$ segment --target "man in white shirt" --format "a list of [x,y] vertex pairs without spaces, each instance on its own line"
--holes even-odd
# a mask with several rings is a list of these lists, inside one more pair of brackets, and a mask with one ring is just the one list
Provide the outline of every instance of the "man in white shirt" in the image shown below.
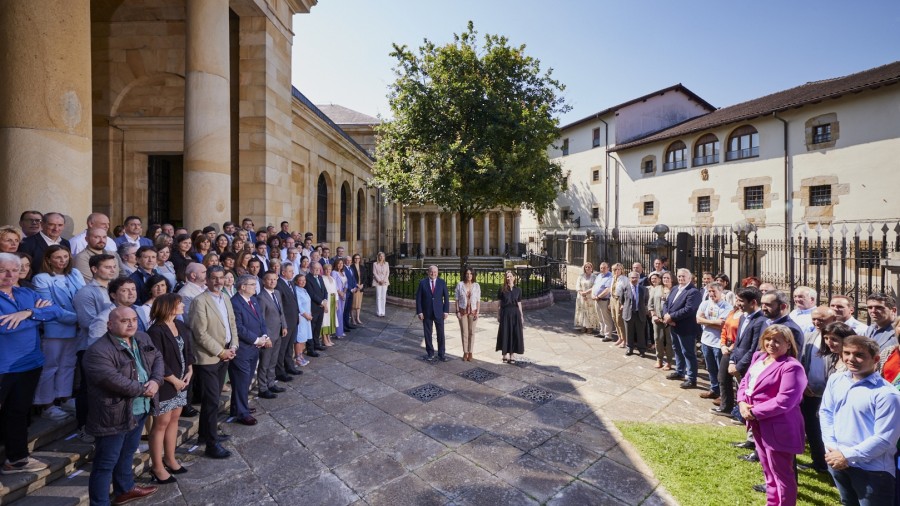
[[207,290],[206,280],[207,276],[207,268],[202,263],[192,262],[185,267],[185,284],[178,293],[182,298],[185,308],[183,316],[186,324],[190,325],[189,318],[189,312],[191,301],[202,293]]
[[793,293],[794,310],[790,312],[789,318],[796,323],[805,334],[813,331],[815,328],[812,323],[811,314],[815,306],[817,298],[817,293],[814,289],[804,286],[800,286],[795,289]]
[[857,335],[865,335],[867,328],[865,324],[857,320],[852,316],[855,308],[855,303],[854,299],[846,295],[833,295],[831,300],[829,306],[836,314],[836,321],[846,324],[854,330]]
[[612,284],[613,278],[609,270],[608,262],[601,262],[598,268],[599,272],[594,282],[592,289],[592,298],[596,303],[599,316],[599,325],[595,335],[602,336],[604,342],[614,341],[611,335],[614,327],[610,307],[610,297],[612,293]]
[[41,227],[41,231],[36,234],[26,238],[21,241],[18,251],[28,253],[32,258],[32,269],[35,274],[41,272],[44,252],[50,245],[61,245],[68,249],[71,247],[67,239],[60,237],[65,225],[65,218],[61,213],[55,212],[49,212],[44,215]]
[[87,235],[92,229],[102,229],[106,237],[106,240],[103,248],[111,254],[116,254],[117,248],[114,240],[107,235],[110,227],[110,221],[109,217],[102,213],[92,213],[87,217],[86,224],[87,226],[85,230],[70,239],[71,251],[72,257],[76,256],[88,246]]

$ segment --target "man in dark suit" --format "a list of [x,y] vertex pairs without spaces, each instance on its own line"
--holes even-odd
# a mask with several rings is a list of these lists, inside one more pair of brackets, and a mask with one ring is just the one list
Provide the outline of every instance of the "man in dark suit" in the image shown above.
[[788,327],[791,331],[794,337],[798,351],[803,350],[804,344],[804,339],[803,332],[800,328],[793,320],[789,318],[789,299],[785,293],[777,290],[764,293],[761,298],[761,308],[763,313],[767,318],[765,328],[772,325],[779,324]]
[[622,289],[619,297],[622,302],[622,317],[625,322],[627,351],[626,356],[633,355],[635,348],[639,351],[641,357],[644,357],[647,347],[647,321],[649,297],[649,291],[647,287],[642,285],[640,275],[637,271],[632,271],[629,275],[630,284]]
[[664,315],[663,320],[665,324],[671,326],[671,333],[676,362],[676,370],[668,375],[667,379],[682,379],[681,388],[692,388],[696,387],[698,369],[696,351],[696,343],[702,332],[702,328],[696,321],[696,314],[701,302],[701,292],[691,283],[692,275],[689,270],[683,268],[677,270],[676,277],[679,286],[672,289],[664,305]]
[[[345,330],[351,330],[357,327],[351,324],[351,315],[353,311],[352,307],[353,296],[358,290],[359,281],[357,279],[355,271],[351,267],[351,257],[343,257],[345,267],[343,272],[346,276],[347,280],[346,288],[347,296],[344,307],[343,315],[338,315],[343,318],[343,325]],[[339,248],[341,251],[343,248]]]
[[[755,287],[751,286],[739,289],[736,294],[736,305],[740,307],[744,314],[739,321],[737,334],[734,347],[729,356],[728,375],[737,376],[738,381],[748,370],[754,352],[758,350],[760,337],[766,326],[766,318],[760,309],[761,292]],[[715,414],[730,417],[735,405],[734,392],[730,385],[724,383],[720,384],[721,406],[711,411]]]
[[442,361],[450,360],[445,356],[445,344],[444,321],[449,315],[450,306],[448,289],[444,280],[438,278],[438,267],[433,265],[429,267],[428,277],[420,281],[416,294],[416,310],[418,318],[423,321],[424,335],[427,354],[423,358],[427,361],[435,360],[432,338],[433,327],[437,328],[438,359]]
[[276,362],[280,357],[278,353],[280,349],[280,344],[287,334],[287,328],[283,310],[284,304],[280,293],[276,290],[278,274],[270,271],[265,273],[262,279],[263,287],[257,297],[266,328],[270,332],[269,336],[273,347],[261,349],[257,374],[258,389],[260,398],[275,398],[277,393],[285,392],[284,388],[276,385]]
[[328,295],[322,279],[322,265],[318,262],[310,262],[310,271],[307,275],[306,289],[311,299],[312,329],[313,345],[306,348],[306,354],[311,357],[319,357],[317,350],[321,351],[325,349],[321,344],[320,337],[324,315],[328,308]]
[[245,425],[254,425],[258,422],[251,414],[248,398],[253,374],[257,366],[259,355],[259,350],[271,345],[271,341],[267,337],[267,331],[256,295],[256,285],[259,281],[257,277],[252,275],[242,275],[236,283],[238,292],[230,299],[234,312],[238,338],[240,342],[235,358],[229,362],[228,369],[232,387],[231,402],[231,415],[235,417],[236,421]]
[[277,282],[276,289],[281,295],[284,303],[283,310],[288,333],[281,341],[276,360],[276,378],[280,381],[290,381],[294,379],[289,375],[299,375],[303,373],[295,367],[293,351],[297,336],[299,321],[299,308],[296,296],[293,290],[294,264],[286,262],[281,265],[281,275]]
[[65,219],[63,215],[57,212],[49,212],[44,215],[40,232],[34,235],[27,237],[21,242],[17,251],[27,253],[32,257],[32,269],[35,274],[41,272],[42,262],[45,250],[51,245],[58,244],[70,250],[71,248],[69,241],[60,236],[65,226]]

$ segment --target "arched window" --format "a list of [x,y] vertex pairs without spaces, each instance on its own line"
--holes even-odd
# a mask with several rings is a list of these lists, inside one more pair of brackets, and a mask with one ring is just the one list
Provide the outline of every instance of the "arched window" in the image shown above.
[[694,150],[693,166],[699,166],[718,163],[719,157],[720,144],[716,136],[712,134],[703,135],[696,143]]
[[757,157],[759,156],[759,135],[756,129],[749,125],[736,128],[729,137],[728,150],[726,154],[726,161]]
[[327,241],[328,200],[328,185],[324,174],[320,174],[317,184],[317,218],[316,235],[315,240],[319,242]]
[[686,146],[682,141],[676,141],[669,146],[666,153],[666,161],[664,164],[663,171],[670,171],[679,169],[683,169],[687,167]]
[[346,183],[341,186],[340,203],[340,241],[344,241],[348,240],[348,232],[350,216],[350,203],[349,190]]
[[356,226],[356,240],[361,241],[362,239],[362,232],[365,221],[364,211],[365,209],[365,198],[364,193],[362,189],[360,189],[357,194],[357,203]]

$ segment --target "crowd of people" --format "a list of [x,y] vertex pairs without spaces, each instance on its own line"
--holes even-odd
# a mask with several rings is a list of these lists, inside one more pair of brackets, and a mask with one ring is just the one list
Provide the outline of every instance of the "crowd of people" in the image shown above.
[[576,285],[575,328],[627,349],[626,355],[655,351],[656,367],[670,371],[666,377],[686,389],[697,387],[698,354],[708,374],[709,387],[698,395],[714,404],[710,412],[747,425],[747,439],[732,444],[754,451],[741,458],[761,464],[766,482],[753,488],[767,494],[767,504],[792,505],[797,501],[796,455],[804,452],[808,441],[813,471],[830,473],[844,505],[888,505],[900,503],[900,487],[896,478],[900,435],[900,324],[895,297],[881,293],[870,293],[865,302],[871,325],[866,325],[854,318],[855,301],[847,295],[834,295],[827,305],[817,306],[818,294],[811,287],[797,287],[791,297],[753,276],[742,280],[739,288],[732,292],[728,275],[705,272],[696,287],[690,270],[668,271],[665,257],[654,261],[654,271],[645,276],[642,265],[635,262],[627,275],[622,264],[601,263],[596,274],[591,263],[586,263]]
[[[176,476],[188,472],[175,456],[179,417],[200,416],[199,441],[209,458],[228,458],[231,453],[220,444],[226,438],[217,425],[221,394],[230,389],[232,421],[251,426],[257,423],[248,399],[254,384],[259,398],[274,398],[319,354],[360,325],[365,284],[370,278],[359,254],[348,255],[338,246],[333,257],[327,243],[314,244],[313,234],[292,232],[286,221],[277,232],[273,227],[255,229],[252,219],[244,219],[239,228],[232,222],[191,232],[168,224],[152,224],[145,233],[141,218],[132,215],[110,232],[110,218],[98,212],[87,217],[85,230],[69,239],[62,237],[66,219],[58,212],[25,211],[18,226],[0,226],[0,335],[4,343],[0,361],[0,428],[7,458],[0,468],[2,474],[42,471],[48,465],[30,456],[27,431],[31,415],[60,421],[75,416],[81,440],[94,444],[95,452],[89,486],[90,504],[110,504],[110,485],[116,505],[155,493],[157,486],[135,486],[131,460],[144,433],[148,435],[152,482],[158,485],[176,482]],[[384,317],[390,268],[383,253],[378,253],[370,280],[376,295],[376,316]]]

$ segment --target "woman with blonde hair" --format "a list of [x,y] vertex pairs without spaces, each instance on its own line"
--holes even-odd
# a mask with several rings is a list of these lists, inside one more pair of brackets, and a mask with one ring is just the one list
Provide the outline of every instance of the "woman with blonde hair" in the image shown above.
[[622,317],[622,304],[621,299],[623,290],[629,285],[628,278],[625,274],[623,264],[619,263],[615,263],[611,268],[613,276],[611,288],[611,299],[610,307],[614,324],[618,338],[615,345],[623,349],[626,344],[625,323]]
[[10,226],[2,226],[0,229],[0,252],[13,253],[17,253],[22,238],[22,234],[17,228]]
[[596,275],[593,270],[593,264],[587,261],[583,266],[583,272],[578,278],[576,284],[576,301],[574,323],[576,330],[581,329],[584,333],[588,333],[599,326],[599,316],[596,308],[596,304],[592,298],[592,291],[593,285],[596,279]]
[[376,316],[381,317],[385,317],[386,297],[389,284],[390,266],[386,261],[384,252],[378,252],[375,263],[373,265],[373,285],[376,290]]

